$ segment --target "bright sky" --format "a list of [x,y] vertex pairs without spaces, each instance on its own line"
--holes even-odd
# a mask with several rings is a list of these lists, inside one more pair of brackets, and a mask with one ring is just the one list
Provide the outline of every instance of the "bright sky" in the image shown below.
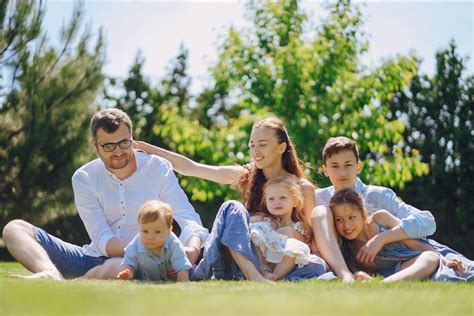
[[[244,16],[244,1],[222,1],[203,2],[193,1],[184,2],[92,1],[85,3],[85,22],[90,22],[95,31],[101,26],[106,30],[107,48],[107,62],[104,69],[108,75],[125,77],[134,60],[137,51],[141,49],[146,60],[144,72],[154,83],[162,78],[169,62],[177,55],[181,42],[189,49],[189,64],[188,73],[192,78],[192,92],[199,92],[205,81],[208,66],[216,59],[216,42],[218,35],[223,33],[228,26],[233,25],[238,28],[250,25]],[[367,19],[364,31],[370,35],[370,45],[369,52],[364,60],[369,65],[378,65],[382,59],[399,53],[404,54],[414,51],[424,60],[421,67],[423,72],[433,74],[435,69],[435,51],[446,46],[453,37],[462,56],[471,55],[468,65],[470,74],[474,69],[474,2],[430,2],[422,1],[418,2],[400,1],[398,2],[368,2],[364,9]],[[44,26],[51,40],[56,40],[62,23],[70,17],[74,5],[69,1],[49,1],[46,5],[46,14]],[[322,16],[328,15],[319,2],[311,1],[302,4],[312,18],[313,23],[318,24]]]

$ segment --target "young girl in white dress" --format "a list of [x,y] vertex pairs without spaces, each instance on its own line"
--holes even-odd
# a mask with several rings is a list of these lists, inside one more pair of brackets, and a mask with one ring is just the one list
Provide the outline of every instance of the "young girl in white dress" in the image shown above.
[[250,237],[255,246],[257,246],[260,260],[260,271],[265,278],[272,280],[278,280],[283,278],[297,266],[301,267],[309,263],[311,259],[310,251],[309,245],[312,240],[312,230],[310,224],[304,215],[303,206],[303,197],[298,180],[295,176],[280,176],[269,180],[265,183],[264,192],[263,204],[261,208],[262,212],[256,214],[250,218]]

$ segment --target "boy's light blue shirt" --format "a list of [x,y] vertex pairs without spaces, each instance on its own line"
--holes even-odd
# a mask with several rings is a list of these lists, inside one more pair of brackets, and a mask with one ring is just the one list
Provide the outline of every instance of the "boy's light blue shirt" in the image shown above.
[[[424,210],[422,211],[409,205],[398,199],[394,191],[386,187],[370,185],[366,185],[358,178],[355,185],[355,190],[362,196],[369,215],[381,209],[385,209],[392,214],[402,220],[401,228],[403,229],[409,238],[425,238],[431,235],[435,232],[436,228],[435,220],[430,211]],[[334,187],[331,186],[323,189],[316,189],[316,204],[328,207],[331,198],[335,192]]]
[[166,269],[171,266],[176,272],[184,270],[188,270],[192,268],[192,266],[186,255],[182,244],[174,233],[171,232],[166,240],[161,253],[159,257],[154,254],[142,244],[138,233],[125,249],[125,255],[121,264],[130,266],[134,268],[136,272],[136,278],[146,280],[167,280],[166,273]]

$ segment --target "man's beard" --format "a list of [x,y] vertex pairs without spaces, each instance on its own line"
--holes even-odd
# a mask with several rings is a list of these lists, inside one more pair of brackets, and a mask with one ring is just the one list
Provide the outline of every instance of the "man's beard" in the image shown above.
[[119,161],[114,161],[111,156],[108,160],[107,167],[110,169],[119,170],[117,169],[122,169],[128,166],[130,162],[130,154],[125,154],[125,153],[123,154],[125,157]]

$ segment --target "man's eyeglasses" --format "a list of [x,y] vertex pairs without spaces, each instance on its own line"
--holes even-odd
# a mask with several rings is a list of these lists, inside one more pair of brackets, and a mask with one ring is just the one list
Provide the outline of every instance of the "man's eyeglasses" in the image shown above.
[[101,144],[97,142],[96,143],[102,147],[105,152],[111,152],[115,150],[117,146],[117,145],[122,149],[126,149],[130,147],[132,143],[132,139],[125,139],[115,143],[111,143]]

